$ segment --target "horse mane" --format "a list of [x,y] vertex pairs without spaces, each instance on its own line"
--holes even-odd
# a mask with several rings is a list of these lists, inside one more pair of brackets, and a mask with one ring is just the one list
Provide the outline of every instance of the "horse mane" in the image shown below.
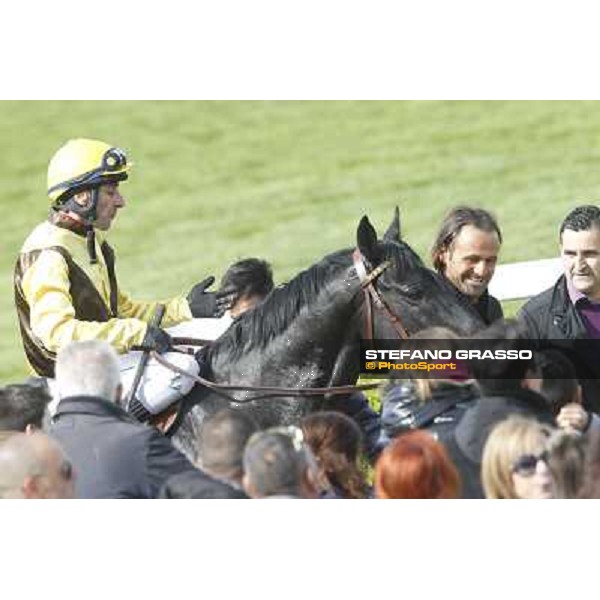
[[[345,249],[328,255],[284,284],[275,288],[258,307],[243,314],[219,339],[211,348],[211,352],[217,349],[227,352],[232,360],[238,359],[245,353],[256,348],[263,349],[275,338],[281,334],[298,315],[304,307],[316,301],[319,295],[337,272],[349,267],[352,249]],[[423,267],[422,259],[404,242],[379,242],[383,260],[391,260],[395,272],[400,274],[416,266]]]
[[329,255],[294,277],[288,282],[277,287],[255,308],[243,314],[219,339],[213,347],[227,351],[234,361],[246,352],[257,347],[264,349],[268,343],[281,334],[298,315],[304,307],[314,302],[336,272],[349,266],[351,249],[344,249]]

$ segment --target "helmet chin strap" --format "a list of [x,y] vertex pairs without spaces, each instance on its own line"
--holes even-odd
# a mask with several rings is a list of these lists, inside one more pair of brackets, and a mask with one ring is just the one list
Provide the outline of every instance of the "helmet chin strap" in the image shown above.
[[97,257],[95,245],[95,232],[91,224],[87,226],[86,236],[86,240],[88,255],[90,259],[90,264],[95,264],[98,262]]
[[93,222],[96,218],[96,211],[99,194],[99,187],[88,190],[91,192],[91,201],[87,206],[83,206],[76,201],[74,197],[67,199],[59,208],[59,210],[72,212],[81,218],[83,226],[85,230],[87,250],[91,265],[98,263],[95,244],[95,232],[93,226]]
[[96,187],[91,190],[91,200],[89,212],[87,219],[88,223],[86,226],[86,241],[88,254],[91,264],[95,264],[98,262],[96,253],[95,240],[95,232],[93,226],[93,222],[96,218],[96,211],[99,193],[99,188]]

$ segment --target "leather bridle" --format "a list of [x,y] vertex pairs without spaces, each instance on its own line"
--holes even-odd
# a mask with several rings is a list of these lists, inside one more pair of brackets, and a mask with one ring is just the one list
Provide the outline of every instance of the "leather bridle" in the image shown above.
[[[212,382],[200,376],[189,373],[172,364],[157,352],[151,352],[153,358],[163,366],[175,372],[188,377],[231,402],[242,403],[263,399],[281,397],[282,395],[306,397],[328,395],[345,395],[379,387],[379,383],[316,388],[293,388],[262,386],[239,386]],[[364,339],[370,341],[374,340],[373,304],[390,323],[400,338],[405,339],[409,337],[407,332],[399,316],[392,311],[375,287],[375,283],[378,277],[391,265],[391,261],[385,261],[372,270],[368,271],[366,261],[357,247],[353,253],[353,264],[360,283],[360,290],[364,295],[365,306]],[[205,345],[213,342],[191,338],[173,338],[174,344],[191,345]],[[242,399],[236,398],[229,393],[235,391],[245,391],[258,393],[258,395]]]
[[374,283],[377,279],[390,265],[390,261],[385,261],[375,268],[368,272],[365,260],[357,246],[353,253],[353,261],[356,272],[360,282],[365,302],[364,339],[371,342],[374,338],[373,304],[390,323],[398,335],[402,339],[407,339],[409,336],[399,316],[394,312],[390,308],[375,287]]

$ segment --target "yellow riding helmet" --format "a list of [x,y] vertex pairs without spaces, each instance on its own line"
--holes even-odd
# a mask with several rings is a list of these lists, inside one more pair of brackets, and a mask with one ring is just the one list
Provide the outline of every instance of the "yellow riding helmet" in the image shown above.
[[83,190],[97,187],[105,183],[125,180],[132,163],[128,163],[126,155],[124,151],[101,141],[81,138],[70,140],[57,151],[49,162],[47,178],[48,194],[53,203],[59,203],[66,199]]

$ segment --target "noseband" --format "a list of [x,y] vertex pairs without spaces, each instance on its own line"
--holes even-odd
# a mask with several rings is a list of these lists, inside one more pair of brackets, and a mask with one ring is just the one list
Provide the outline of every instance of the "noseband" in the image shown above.
[[390,323],[400,338],[405,340],[409,337],[408,333],[404,327],[400,318],[397,314],[392,311],[375,287],[374,283],[379,276],[391,265],[390,261],[385,261],[368,273],[364,258],[357,247],[353,253],[353,263],[360,282],[364,297],[366,309],[364,339],[372,342],[374,338],[373,304],[383,315]]

